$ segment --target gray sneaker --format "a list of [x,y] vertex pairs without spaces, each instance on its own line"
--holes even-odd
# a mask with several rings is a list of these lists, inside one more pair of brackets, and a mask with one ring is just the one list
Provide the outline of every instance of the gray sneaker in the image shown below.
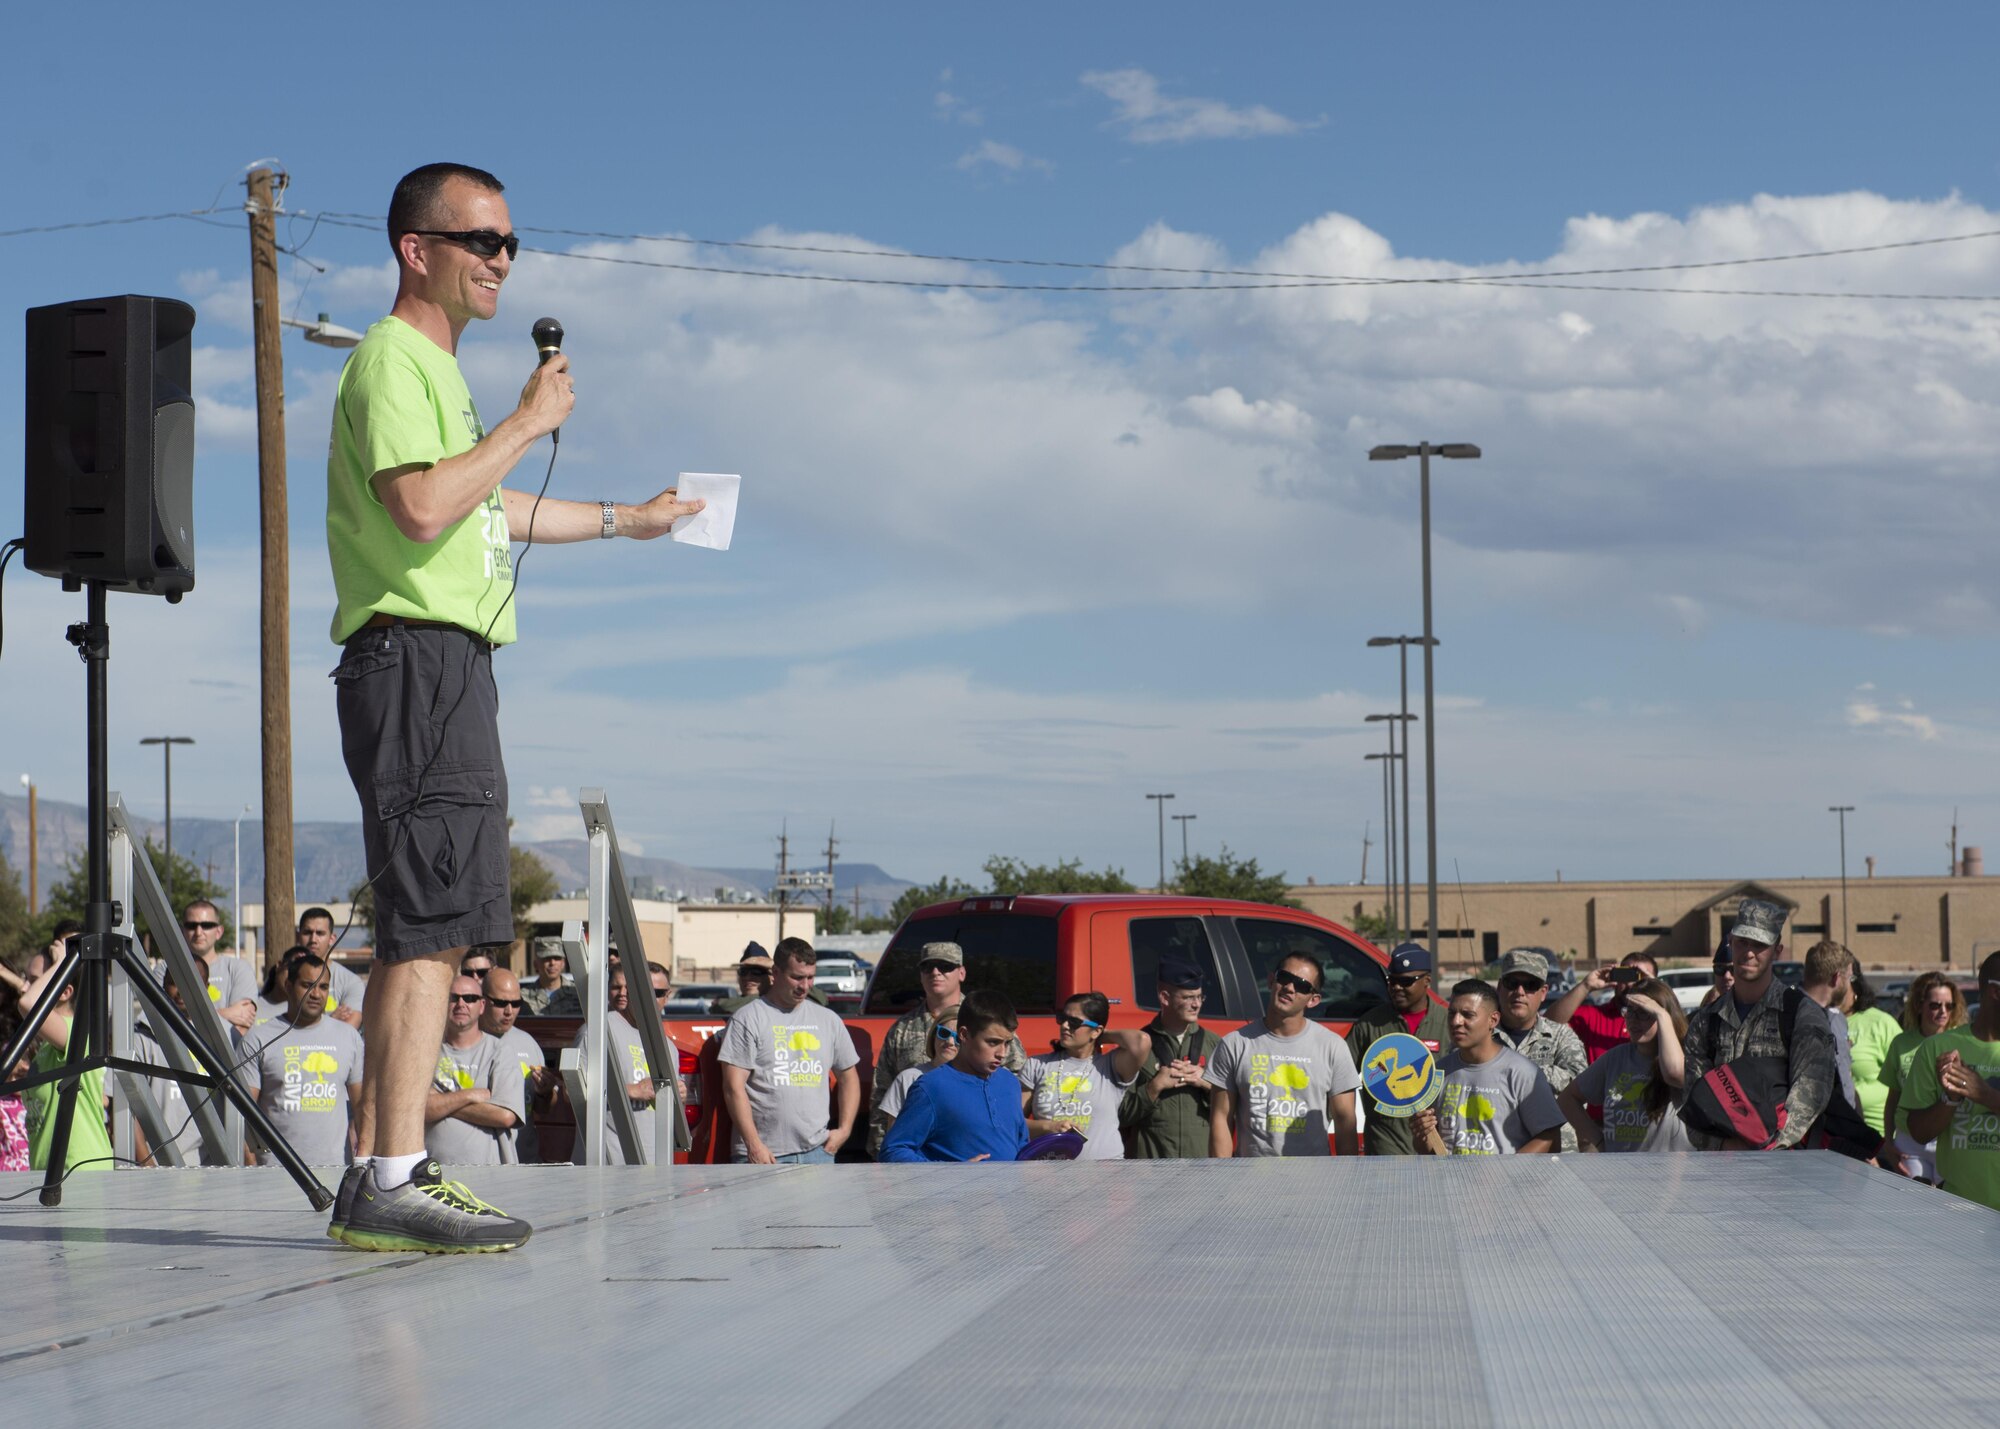
[[327,1235],[332,1238],[340,1241],[342,1230],[348,1221],[353,1201],[362,1179],[369,1169],[369,1163],[361,1162],[350,1166],[346,1169],[338,1187]]
[[532,1227],[482,1202],[460,1183],[444,1179],[440,1164],[431,1158],[418,1165],[410,1182],[386,1191],[377,1186],[372,1165],[358,1182],[345,1220],[334,1237],[354,1248],[371,1251],[439,1253],[478,1253],[510,1250],[528,1241]]

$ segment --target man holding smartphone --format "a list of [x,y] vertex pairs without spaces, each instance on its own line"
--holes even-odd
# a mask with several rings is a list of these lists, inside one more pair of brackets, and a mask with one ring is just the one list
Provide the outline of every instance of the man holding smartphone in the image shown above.
[[[1645,953],[1627,954],[1616,967],[1592,970],[1543,1015],[1553,1022],[1570,1026],[1578,1036],[1591,1063],[1626,1041],[1624,1014],[1624,993],[1642,982],[1659,977],[1656,961]],[[1608,992],[1612,995],[1599,1004],[1594,995]]]

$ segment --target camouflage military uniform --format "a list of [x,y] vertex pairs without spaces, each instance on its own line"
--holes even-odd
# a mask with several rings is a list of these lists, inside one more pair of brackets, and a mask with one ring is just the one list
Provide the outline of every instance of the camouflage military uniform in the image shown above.
[[[1787,1148],[1800,1142],[1825,1110],[1834,1093],[1836,1073],[1832,1032],[1825,1010],[1807,996],[1796,997],[1789,1030],[1785,1026],[1787,995],[1785,984],[1774,975],[1760,1000],[1740,1016],[1735,998],[1727,993],[1693,1013],[1684,1045],[1685,1085],[1690,1088],[1712,1069],[1746,1057],[1788,1058],[1791,1073],[1783,1126],[1770,1149]],[[1690,1139],[1698,1150],[1719,1149],[1720,1139],[1689,1127]]]
[[[884,1036],[875,1056],[871,1098],[867,1149],[871,1158],[879,1159],[881,1147],[891,1124],[879,1109],[884,1096],[899,1074],[907,1068],[924,1064],[929,1060],[928,1041],[934,1021],[921,1006],[896,1021]],[[1017,1038],[1010,1044],[1005,1065],[1018,1076],[1025,1071],[1026,1062]]]
[[[1536,1020],[1524,1033],[1517,1035],[1503,1025],[1498,1030],[1499,1037],[1543,1071],[1553,1091],[1561,1091],[1585,1071],[1590,1062],[1580,1038],[1568,1025],[1556,1023],[1538,1014]],[[1576,1133],[1565,1117],[1558,1150],[1568,1153],[1577,1151]]]

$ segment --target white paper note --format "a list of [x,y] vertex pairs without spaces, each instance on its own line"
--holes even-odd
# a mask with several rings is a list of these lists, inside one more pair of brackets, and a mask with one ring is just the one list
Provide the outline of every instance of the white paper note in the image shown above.
[[682,501],[700,497],[708,503],[702,511],[676,520],[671,530],[671,539],[682,543],[719,550],[729,550],[732,541],[741,477],[736,474],[684,473],[678,476],[678,493]]

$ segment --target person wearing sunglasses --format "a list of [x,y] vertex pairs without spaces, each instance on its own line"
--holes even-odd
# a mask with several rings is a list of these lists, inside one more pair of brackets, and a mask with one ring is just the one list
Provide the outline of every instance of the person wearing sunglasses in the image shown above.
[[359,1249],[442,1253],[511,1250],[533,1233],[525,1221],[500,1213],[456,1182],[415,1175],[425,1163],[427,1088],[453,979],[468,947],[511,942],[506,785],[492,653],[517,639],[513,542],[565,543],[619,536],[650,541],[702,507],[669,487],[639,505],[563,500],[502,486],[531,448],[571,419],[576,396],[569,355],[557,351],[531,369],[516,408],[488,431],[459,368],[459,344],[469,324],[493,318],[519,248],[500,180],[475,166],[431,163],[402,177],[389,202],[387,233],[398,271],[394,305],[352,351],[336,385],[327,470],[327,538],[336,602],[330,635],[343,652],[333,677],[342,751],[361,806],[364,846],[375,899],[375,962],[364,1016],[369,1046],[358,1132],[364,1167],[342,1179],[328,1233]]
[[224,927],[217,905],[204,899],[196,899],[187,905],[182,916],[182,931],[191,952],[207,964],[210,971],[209,997],[223,1019],[239,1033],[246,1032],[256,1025],[258,983],[255,973],[247,961],[237,955],[220,952],[219,943]]
[[1264,1018],[1228,1033],[1219,1043],[1204,1075],[1211,1089],[1210,1156],[1328,1156],[1330,1134],[1341,1155],[1358,1155],[1356,1090],[1362,1083],[1348,1045],[1322,1024],[1308,1019],[1308,1013],[1319,1004],[1324,971],[1316,957],[1302,951],[1285,955],[1268,975],[1269,1001]]
[[891,1130],[907,1100],[910,1090],[921,1077],[935,1068],[949,1064],[956,1057],[959,1041],[957,1023],[959,1007],[955,1004],[940,1011],[927,1038],[928,1060],[925,1064],[906,1068],[899,1074],[883,1098],[879,1110]]
[[1909,1137],[1920,1143],[1935,1143],[1938,1184],[1945,1190],[2000,1210],[2000,953],[1993,953],[1980,964],[1978,1012],[1970,1023],[1940,1031],[1922,1042],[1902,1079],[1902,1103],[1907,1107]]
[[540,1159],[531,1110],[544,1102],[558,1079],[539,1043],[516,1025],[525,1004],[519,979],[510,969],[495,967],[486,973],[482,982],[484,1000],[479,1016],[480,1030],[499,1041],[504,1074],[520,1078],[519,1096],[523,1110],[519,1126],[501,1134],[500,1153],[505,1164],[532,1163]]
[[[1498,966],[1501,1020],[1497,1035],[1507,1045],[1541,1069],[1553,1090],[1559,1093],[1585,1071],[1590,1062],[1579,1037],[1568,1025],[1557,1023],[1541,1015],[1549,971],[1547,957],[1531,949],[1517,948],[1503,955]],[[1577,1149],[1576,1132],[1566,1123],[1560,1129],[1560,1151],[1572,1152]]]
[[1884,1106],[1885,1132],[1892,1134],[1900,1155],[1903,1174],[1932,1185],[1937,1182],[1936,1144],[1920,1142],[1910,1134],[1908,1111],[1902,1106],[1905,1082],[1910,1068],[1923,1043],[1938,1034],[1965,1026],[1969,1018],[1964,999],[1954,981],[1943,972],[1931,971],[1917,976],[1906,995],[1902,1018],[1903,1031],[1890,1043],[1880,1074],[1888,1093]]
[[[1118,1124],[1118,1111],[1123,1095],[1133,1084],[1149,1050],[1147,1037],[1137,1029],[1109,1029],[1109,1001],[1101,991],[1072,996],[1062,1006],[1050,1055],[1029,1058],[1023,1084],[1023,1109],[1030,1138],[1072,1129],[1085,1139],[1077,1160],[1124,1159],[1125,1148]],[[1109,1041],[1114,1050],[1099,1052],[1099,1045]]]
[[485,1032],[479,1023],[486,999],[480,982],[462,974],[450,983],[446,1031],[426,1109],[426,1149],[430,1159],[440,1166],[502,1165],[501,1138],[517,1129],[525,1115],[520,1075],[503,1054],[499,1040]]
[[[352,1161],[351,1109],[360,1089],[364,1058],[361,1036],[353,1028],[326,1015],[331,983],[329,964],[301,950],[285,963],[287,1006],[285,1014],[259,1027],[247,1038],[240,1058],[248,1087],[273,1126],[309,1167],[341,1167]],[[246,1130],[245,1164],[277,1165],[276,1158]]]
[[[957,942],[939,940],[922,944],[918,951],[917,986],[922,1002],[892,1024],[880,1043],[872,1075],[868,1152],[877,1160],[889,1127],[879,1110],[889,1087],[905,1069],[925,1064],[928,1033],[941,1008],[962,1004],[967,974],[963,949]],[[1007,1048],[1004,1063],[1017,1079],[1026,1072],[1025,1059],[1017,1044]],[[899,953],[892,948],[884,967],[894,976]],[[878,974],[878,986],[886,981]]]
[[[1408,942],[1397,945],[1391,952],[1386,969],[1387,999],[1351,1023],[1345,1042],[1357,1065],[1364,1062],[1368,1048],[1380,1037],[1393,1033],[1406,1033],[1419,1039],[1435,1057],[1448,1046],[1449,1031],[1446,1007],[1433,996],[1433,968],[1429,950],[1420,943]],[[1409,1119],[1379,1114],[1374,1100],[1364,1089],[1366,1120],[1365,1150],[1368,1155],[1411,1155],[1417,1154]]]

